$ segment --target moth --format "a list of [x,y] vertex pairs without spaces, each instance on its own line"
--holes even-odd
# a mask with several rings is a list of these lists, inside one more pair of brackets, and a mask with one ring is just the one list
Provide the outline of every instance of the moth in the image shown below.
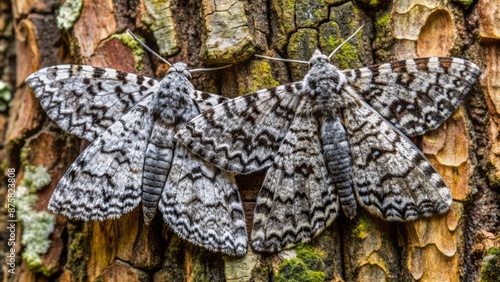
[[275,252],[308,241],[325,229],[339,214],[341,209],[347,217],[353,218],[359,205],[386,220],[405,221],[445,213],[452,203],[452,197],[445,183],[424,155],[407,137],[423,134],[438,127],[457,109],[481,73],[480,69],[473,63],[459,58],[421,58],[382,64],[359,69],[341,70],[329,63],[326,56],[316,51],[309,62],[310,69],[303,80],[260,91],[218,104],[192,120],[176,133],[176,139],[200,156],[227,172],[245,174],[267,169],[265,178],[257,198],[251,235],[252,246],[256,251]]
[[174,63],[161,81],[112,69],[73,65],[62,65],[45,68],[34,73],[26,79],[48,116],[64,130],[91,142],[70,167],[57,185],[48,205],[49,210],[72,219],[87,220],[98,220],[115,219],[129,212],[142,203],[145,224],[150,224],[158,207],[167,225],[182,238],[213,251],[219,251],[229,255],[245,255],[247,246],[247,236],[243,210],[237,187],[229,174],[195,156],[184,146],[174,140],[175,131],[193,117],[224,100],[221,96],[195,90],[189,80],[192,76],[185,63]]

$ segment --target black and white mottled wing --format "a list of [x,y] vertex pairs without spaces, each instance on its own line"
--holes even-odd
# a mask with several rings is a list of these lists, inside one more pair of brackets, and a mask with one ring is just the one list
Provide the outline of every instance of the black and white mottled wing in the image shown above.
[[137,75],[106,68],[96,68],[88,66],[74,65],[60,65],[42,69],[30,75],[26,80],[33,90],[41,105],[51,119],[57,123],[64,130],[81,138],[92,141],[99,136],[109,127],[126,113],[139,101],[156,90],[158,85],[156,80]]
[[[218,105],[192,120],[175,137],[199,156],[228,171],[240,173],[248,173],[269,167],[263,186],[257,200],[251,246],[260,251],[277,251],[311,239],[332,221],[338,213],[339,205],[349,218],[355,217],[357,203],[387,220],[409,220],[446,212],[452,203],[451,195],[443,180],[421,152],[404,134],[415,135],[435,128],[454,112],[480,73],[479,69],[472,63],[452,58],[418,59],[357,70],[341,71],[329,63],[325,55],[315,52],[310,62],[311,68],[303,81],[253,93]],[[368,105],[365,99],[378,110],[380,115]]]
[[243,256],[246,252],[247,246],[247,235],[243,209],[238,190],[234,182],[229,174],[208,163],[192,153],[183,145],[177,143],[171,167],[159,205],[159,209],[165,221],[180,237],[213,251],[219,251],[229,255]]
[[355,70],[346,70],[342,72],[347,76],[348,84],[354,88],[359,96],[370,104],[373,108],[405,134],[409,136],[421,135],[430,130],[435,129],[453,114],[482,72],[474,63],[458,58],[445,58],[433,57],[431,58],[420,58],[376,65]]
[[182,125],[204,110],[225,100],[219,96],[194,90],[188,79],[190,74],[185,63],[175,63],[171,68],[167,76],[158,83],[154,80],[109,69],[99,69],[86,66],[60,66],[44,69],[28,77],[27,81],[34,90],[50,117],[64,129],[92,142],[70,167],[57,186],[49,203],[49,210],[75,219],[88,220],[101,220],[117,218],[135,208],[142,201],[145,224],[152,222],[162,194],[165,200],[160,207],[166,221],[176,233],[194,243],[215,251],[220,251],[230,255],[242,255],[246,252],[247,242],[243,211],[236,185],[230,175],[203,161],[176,142],[173,137],[177,126]]
[[190,98],[194,101],[197,106],[200,113],[201,113],[215,106],[228,100],[230,100],[229,99],[222,96],[206,92],[198,91],[199,90],[195,90],[189,93]]
[[338,216],[339,204],[332,177],[328,172],[320,147],[320,142],[318,134],[319,128],[319,122],[312,116],[307,114],[308,110],[304,108],[302,103],[276,154],[273,164],[269,169],[258,196],[254,214],[254,222],[251,236],[253,248],[258,251],[273,252],[296,245],[301,242],[309,241],[318,234]]
[[273,162],[273,158],[281,143],[295,114],[298,98],[297,94],[302,87],[302,83],[295,83],[259,91],[255,93],[229,100],[209,110],[192,120],[177,132],[176,138],[196,154],[229,172],[242,173],[249,173],[269,167]]
[[152,126],[153,122],[149,109],[152,96],[148,96],[137,104],[118,120],[109,127],[86,148],[69,168],[56,187],[49,202],[49,210],[73,219],[88,220],[101,220],[117,218],[132,210],[141,202],[143,169],[146,149],[149,138],[149,130]]
[[363,103],[361,107],[351,109],[346,126],[348,130],[353,167],[354,190],[359,203],[373,213],[387,220],[405,221],[417,219],[422,216],[427,217],[437,214],[442,214],[448,210],[452,202],[452,197],[449,190],[441,177],[417,147],[405,136],[379,114],[367,105]]

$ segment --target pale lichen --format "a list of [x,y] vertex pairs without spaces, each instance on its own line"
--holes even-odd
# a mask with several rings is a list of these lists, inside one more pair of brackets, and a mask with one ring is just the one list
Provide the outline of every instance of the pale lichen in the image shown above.
[[141,20],[151,30],[156,41],[161,55],[169,57],[178,53],[180,49],[180,44],[176,32],[176,24],[174,20],[174,16],[172,10],[173,6],[170,0],[165,1],[159,0],[147,0],[143,2],[146,9],[144,14],[142,15]]
[[66,0],[59,8],[57,11],[56,22],[58,28],[61,29],[68,30],[72,28],[74,24],[78,19],[83,5],[83,0]]
[[251,35],[243,3],[241,1],[227,0],[215,2],[207,0],[203,2],[203,15],[205,22],[204,26],[206,38],[203,42],[200,54],[201,59],[206,63],[215,64],[224,64],[247,60],[255,51],[253,36]]
[[307,0],[296,0],[295,7],[295,18],[296,24],[298,28],[309,27],[317,27],[318,23],[327,19],[328,17],[328,2],[330,1],[324,0],[311,1]]
[[50,183],[51,178],[48,172],[47,168],[40,166],[36,167],[28,166],[25,169],[24,177],[21,181],[19,186],[16,191],[16,213],[18,220],[23,224],[23,230],[21,242],[24,247],[22,256],[26,261],[30,270],[43,273],[43,274],[49,276],[57,269],[49,269],[44,265],[40,255],[46,253],[50,246],[49,236],[53,232],[56,219],[54,216],[45,211],[35,211],[33,208],[38,198],[36,192]]

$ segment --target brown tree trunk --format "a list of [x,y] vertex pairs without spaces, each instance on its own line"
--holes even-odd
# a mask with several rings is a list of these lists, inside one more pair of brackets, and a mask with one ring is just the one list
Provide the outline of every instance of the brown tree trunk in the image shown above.
[[[387,281],[496,281],[500,275],[500,184],[500,154],[498,137],[500,118],[500,43],[500,4],[494,0],[464,1],[428,1],[246,0],[165,0],[123,0],[105,1],[83,0],[81,11],[77,0],[18,1],[0,2],[0,78],[10,84],[13,96],[8,113],[0,110],[0,159],[6,187],[10,171],[16,171],[15,180],[20,186],[27,173],[25,167],[46,167],[53,181],[38,192],[33,212],[44,210],[56,184],[83,147],[75,137],[63,132],[47,118],[24,80],[31,73],[43,67],[66,63],[78,63],[159,77],[165,74],[165,66],[135,45],[126,34],[127,27],[142,36],[150,46],[172,62],[183,61],[191,67],[232,64],[230,69],[195,75],[192,81],[196,89],[233,97],[302,78],[308,67],[254,59],[254,53],[304,60],[308,60],[317,47],[327,54],[364,23],[363,31],[333,57],[332,63],[344,69],[416,57],[453,56],[470,59],[485,71],[461,108],[438,129],[414,140],[441,174],[452,191],[454,202],[448,214],[406,223],[389,223],[362,211],[353,221],[341,216],[311,243],[274,255],[262,255],[249,250],[244,258],[232,258],[209,252],[179,239],[157,215],[150,227],[144,226],[140,207],[115,221],[83,223],[57,216],[54,229],[49,238],[51,244],[38,263],[20,257],[27,251],[21,245],[21,235],[28,230],[19,223],[16,230],[16,275],[9,274],[6,264],[1,269],[5,281],[290,281]],[[237,177],[250,231],[254,202],[263,178],[263,173]],[[2,239],[7,242],[10,235],[6,230],[8,214],[5,210],[0,223]],[[14,33],[17,59],[15,80],[12,56]],[[7,189],[2,189],[1,196],[8,202]],[[6,258],[11,247],[4,247],[1,251]],[[58,8],[65,2],[66,10]]]

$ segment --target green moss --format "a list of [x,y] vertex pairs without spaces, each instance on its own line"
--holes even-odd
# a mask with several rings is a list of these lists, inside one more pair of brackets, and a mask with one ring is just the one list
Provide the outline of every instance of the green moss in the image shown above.
[[260,89],[274,87],[280,85],[279,81],[275,80],[272,74],[270,65],[267,61],[252,61],[250,65],[250,78],[245,77],[244,79],[250,83],[240,82],[238,92],[241,95],[254,92]]
[[474,0],[453,0],[453,2],[460,4],[467,8],[468,7],[473,3],[474,3]]
[[63,5],[60,6],[57,12],[56,21],[57,26],[59,29],[63,29],[67,30],[71,29],[79,17],[83,4],[83,0],[66,0]]
[[377,29],[385,29],[389,27],[391,23],[391,18],[389,14],[386,14],[382,16],[377,18],[375,25]]
[[[336,53],[332,58],[332,63],[336,65],[341,69],[356,68],[362,67],[361,61],[359,57],[359,50],[361,47],[356,46],[356,41],[352,39],[343,45]],[[322,49],[326,52],[332,51],[342,43],[346,40],[342,38],[339,25],[338,23],[331,21],[320,26],[320,45]],[[362,30],[356,35],[358,39],[357,42],[362,42]],[[359,27],[356,27],[353,31],[354,31]]]
[[87,275],[86,267],[88,259],[86,256],[86,252],[87,238],[84,233],[82,228],[83,224],[79,224],[74,228],[68,228],[68,234],[71,239],[69,246],[69,252],[68,256],[69,260],[68,263],[68,267],[76,276],[74,277],[81,277],[84,281]]
[[29,166],[29,162],[30,150],[28,147],[24,146],[25,147],[22,147],[19,153],[19,158],[21,165],[22,166],[27,167],[25,166]]
[[277,274],[275,278],[275,282],[321,282],[325,281],[326,277],[326,273],[318,271],[314,271],[307,269],[306,265],[301,259],[297,258],[292,258],[294,259],[285,260],[280,266]]
[[321,256],[318,251],[309,245],[303,244],[299,244],[296,248],[297,256],[296,258],[285,260],[280,265],[275,281],[280,282],[284,281],[301,282],[303,281],[308,282],[317,282],[326,280],[325,266]]
[[328,11],[329,9],[327,1],[323,0],[310,1],[308,0],[297,0],[294,7],[295,15],[295,21],[297,25],[297,28],[310,27],[316,27],[320,22],[325,21],[328,17]]
[[192,275],[193,281],[206,282],[212,281],[216,280],[217,281],[224,276],[224,261],[220,254],[210,252],[203,248],[199,247],[191,248],[193,270],[192,271]]
[[206,274],[205,268],[202,261],[202,256],[198,255],[193,260],[193,279],[194,281],[205,282],[209,282],[210,280],[208,276]]
[[358,239],[363,240],[368,236],[368,231],[370,227],[371,222],[369,218],[364,214],[360,214],[359,218],[357,222],[357,226],[353,229],[353,235],[357,237]]
[[79,261],[82,257],[83,259],[83,250],[84,250],[83,246],[85,245],[82,239],[83,235],[80,233],[76,233],[71,236],[72,238],[71,244],[69,246],[70,251],[74,254],[69,258],[72,258],[70,262],[74,262]]
[[36,193],[40,189],[50,183],[51,179],[49,174],[47,168],[40,166],[36,167],[26,166],[24,176],[16,192],[16,216],[23,225],[23,230],[21,242],[24,247],[22,255],[31,271],[40,272],[47,276],[53,274],[58,269],[47,269],[41,260],[40,255],[46,253],[50,246],[49,236],[53,232],[56,219],[54,216],[44,211],[39,212],[32,209],[38,199]]
[[6,82],[2,81],[0,81],[0,112],[3,112],[7,110],[8,109],[8,105],[11,99],[12,98],[11,93],[9,86]]
[[[124,32],[119,34],[115,34],[110,37],[112,38],[116,38],[122,41],[125,45],[131,49],[134,57],[134,60],[136,63],[135,67],[137,71],[139,71],[143,69],[144,65],[143,66],[143,61],[144,51],[140,44],[126,31]],[[139,37],[140,40],[143,41],[143,39]]]
[[491,159],[486,165],[487,170],[486,171],[486,175],[490,186],[492,187],[499,188],[500,186],[500,179],[496,174],[496,168],[494,163],[493,163]]
[[344,44],[340,50],[335,54],[335,59],[338,63],[338,65],[340,69],[344,69],[360,67],[360,63],[358,57],[358,51],[356,47],[354,46],[349,42],[345,44]]
[[380,60],[390,60],[394,53],[390,51],[390,47],[393,43],[393,36],[391,36],[392,28],[392,22],[390,14],[386,12],[377,13],[376,20],[375,24],[376,36],[373,42],[373,47],[377,50],[376,53]]
[[315,249],[309,245],[303,244],[299,244],[295,249],[297,253],[297,258],[301,259],[305,264],[309,270],[320,271],[324,271],[325,267],[324,263],[321,256],[316,249]]
[[273,38],[272,47],[277,49],[281,52],[284,52],[288,41],[288,35],[296,30],[295,19],[295,0],[273,0],[271,5],[272,5],[274,11],[276,11],[278,27],[278,31],[275,37]]
[[320,26],[319,31],[320,35],[319,42],[321,48],[324,52],[328,52],[334,50],[341,42],[340,37],[341,39],[340,28],[337,22],[332,21],[328,21],[330,22],[325,23]]
[[352,2],[348,2],[340,5],[331,7],[329,19],[335,22],[340,26],[342,30],[342,34],[345,36],[349,36],[365,22],[367,16],[363,14],[363,12]]
[[386,0],[360,0],[356,1],[367,7],[378,9],[382,8],[386,6],[388,1]]
[[252,268],[251,273],[251,277],[255,279],[254,281],[266,281],[267,277],[269,277],[270,271],[271,271],[269,267],[266,265],[256,264],[254,268]]
[[[288,48],[287,51],[289,59],[295,59],[308,61],[311,57],[318,45],[318,32],[316,29],[308,28],[300,29],[290,37]],[[302,64],[290,64],[290,68],[292,73],[292,79],[295,81],[303,79],[304,75],[308,72],[310,66]]]
[[500,187],[500,178],[495,175],[494,173],[488,172],[487,175],[488,181],[490,186],[493,187]]
[[480,280],[484,282],[497,282],[500,276],[500,248],[496,248],[494,247],[489,249],[488,254],[489,255],[485,256],[482,263],[481,278]]

